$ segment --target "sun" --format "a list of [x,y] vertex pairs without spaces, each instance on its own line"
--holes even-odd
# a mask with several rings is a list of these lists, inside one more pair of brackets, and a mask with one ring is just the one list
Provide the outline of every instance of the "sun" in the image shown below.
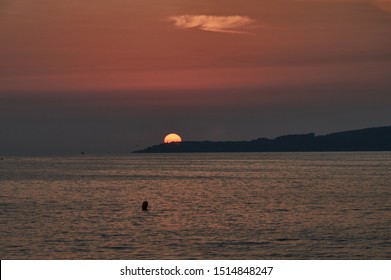
[[178,134],[172,133],[165,136],[164,141],[164,143],[177,143],[182,142],[182,141],[181,137]]

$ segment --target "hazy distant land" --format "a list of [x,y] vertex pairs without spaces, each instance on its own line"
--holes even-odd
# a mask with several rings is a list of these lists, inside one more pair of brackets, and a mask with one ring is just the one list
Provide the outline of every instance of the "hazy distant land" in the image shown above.
[[326,135],[321,135],[317,136],[313,133],[280,136],[274,139],[260,138],[249,141],[186,141],[179,143],[161,144],[152,146],[142,150],[135,151],[135,153],[177,153],[200,152],[289,152],[332,151],[391,151],[391,126],[371,128],[339,132]]

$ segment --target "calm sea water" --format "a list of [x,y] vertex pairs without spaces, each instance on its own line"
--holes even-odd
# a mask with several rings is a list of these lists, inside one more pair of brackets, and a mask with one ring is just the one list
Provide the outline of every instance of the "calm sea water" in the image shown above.
[[[0,225],[1,259],[391,259],[391,153],[255,153],[251,154],[182,154],[114,156],[36,157],[12,157],[0,161]],[[143,200],[149,200],[149,212],[140,211]]]

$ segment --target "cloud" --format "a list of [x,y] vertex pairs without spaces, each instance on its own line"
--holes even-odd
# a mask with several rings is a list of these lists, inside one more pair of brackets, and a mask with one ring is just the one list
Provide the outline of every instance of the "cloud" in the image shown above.
[[380,9],[386,12],[391,13],[391,0],[373,0],[373,4]]
[[233,16],[223,16],[201,15],[181,15],[179,16],[175,16],[169,17],[169,20],[174,22],[174,25],[179,28],[187,29],[196,28],[206,31],[229,33],[245,34],[249,32],[242,30],[250,27],[256,21],[246,16],[241,16],[237,15]]

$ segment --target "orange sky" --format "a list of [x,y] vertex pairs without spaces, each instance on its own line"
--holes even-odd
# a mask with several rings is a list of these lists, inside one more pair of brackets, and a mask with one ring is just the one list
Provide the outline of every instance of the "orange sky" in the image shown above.
[[[1,71],[0,90],[12,90],[117,89],[170,89],[239,87],[280,83],[310,83],[326,79],[338,79],[350,64],[353,71],[363,62],[371,67],[378,67],[380,73],[389,67],[378,63],[389,59],[391,15],[379,9],[369,1],[309,1],[257,1],[253,0],[235,1],[183,1],[163,0],[141,1],[113,0],[88,1],[14,0],[1,5],[0,22],[0,35],[2,39],[0,50]],[[216,29],[211,31],[196,25],[191,28],[176,26],[172,17],[189,16],[203,16]],[[237,27],[226,22],[231,15],[249,19]],[[357,79],[377,79],[358,69]],[[320,70],[325,64],[327,69]]]
[[[158,139],[167,131],[185,130],[189,134],[185,139],[237,139],[237,131],[243,132],[243,138],[273,135],[278,133],[307,131],[317,127],[319,132],[389,123],[391,117],[386,107],[391,107],[391,17],[390,0],[156,0],[0,0],[0,110],[0,116],[7,127],[11,124],[18,127],[29,126],[27,121],[57,112],[61,121],[70,117],[65,113],[75,109],[81,118],[98,120],[119,113],[124,119],[139,120],[133,124],[146,130],[156,130],[156,135],[135,136],[127,141],[154,143],[152,137]],[[204,129],[196,124],[196,120],[216,111],[221,113]],[[164,114],[166,120],[157,127],[144,127],[155,114]],[[22,136],[9,127],[10,140]],[[129,112],[150,112],[142,117],[135,113],[131,117]],[[65,131],[72,133],[71,124],[64,123]],[[50,96],[58,96],[64,103],[58,104]],[[323,112],[319,119],[310,114],[314,112]],[[49,124],[38,123],[44,132]],[[266,122],[256,128],[250,123]],[[338,110],[340,114],[337,122],[333,117]],[[231,126],[233,117],[237,121],[236,128]],[[31,103],[22,104],[25,96]],[[76,109],[71,104],[80,103]],[[101,111],[109,103],[109,109]],[[281,119],[281,115],[287,115],[287,119]],[[41,108],[37,112],[30,108]],[[234,107],[237,115],[231,113]],[[23,137],[30,137],[26,131]]]

